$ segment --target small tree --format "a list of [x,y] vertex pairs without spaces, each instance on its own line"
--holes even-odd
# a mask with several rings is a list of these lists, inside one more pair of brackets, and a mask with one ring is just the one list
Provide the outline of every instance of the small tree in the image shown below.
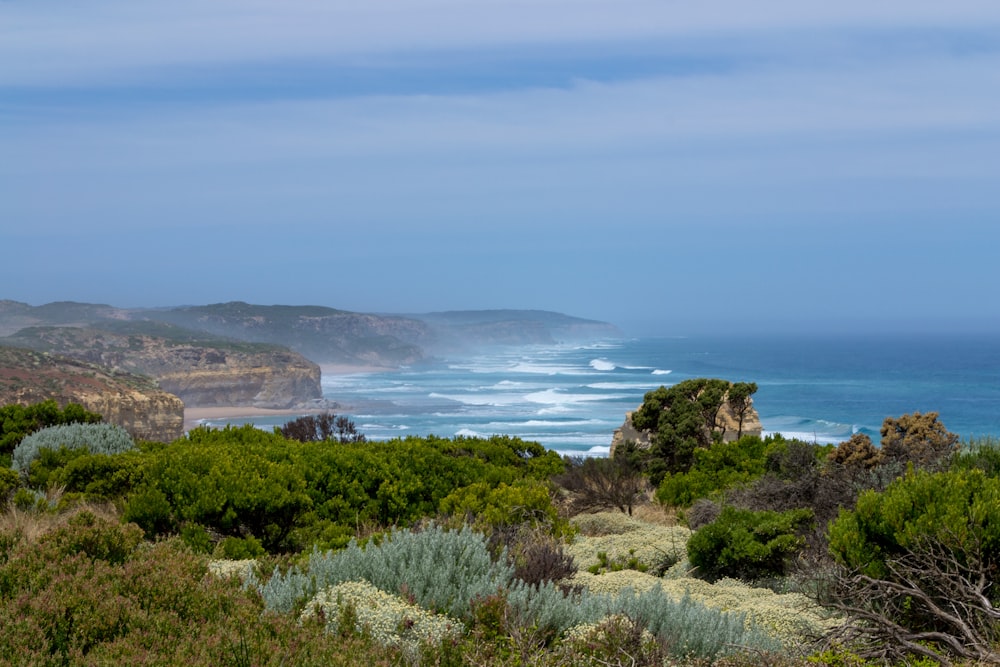
[[742,437],[742,430],[745,418],[753,404],[751,395],[755,394],[758,388],[756,383],[739,382],[732,385],[729,389],[726,399],[726,401],[738,423],[738,427],[737,440]]
[[286,438],[303,442],[315,442],[333,440],[343,443],[365,442],[365,436],[357,431],[355,423],[346,417],[337,415],[331,412],[326,412],[321,414],[304,416],[286,423],[278,430]]
[[607,508],[615,508],[631,516],[635,503],[648,491],[648,483],[645,477],[637,468],[624,458],[600,458],[566,457],[566,471],[555,478],[555,482],[572,494],[571,504],[575,511],[594,511]]

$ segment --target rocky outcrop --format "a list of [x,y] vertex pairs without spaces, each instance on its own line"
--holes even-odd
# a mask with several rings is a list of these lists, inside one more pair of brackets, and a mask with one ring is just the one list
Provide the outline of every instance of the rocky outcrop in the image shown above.
[[71,402],[80,404],[88,410],[101,414],[106,422],[122,426],[136,439],[170,442],[183,435],[183,415],[184,405],[180,398],[157,387],[150,379],[124,372],[112,372],[81,361],[30,350],[0,346],[0,404],[30,404],[52,399],[62,407]]
[[[628,412],[622,426],[615,430],[612,439],[610,455],[613,457],[617,447],[627,441],[635,442],[640,449],[649,449],[652,445],[653,432],[649,430],[642,430],[636,429],[632,422],[632,412]],[[717,431],[721,431],[723,441],[730,442],[736,440],[739,433],[739,420],[728,404],[724,403],[716,418],[718,426]],[[744,418],[742,429],[742,435],[752,435],[760,437],[763,431],[759,416],[755,408],[751,405]]]
[[33,349],[56,353],[117,371],[146,375],[155,379],[161,389],[177,395],[190,407],[243,406],[266,408],[290,408],[322,398],[319,365],[281,346],[222,340],[162,324],[141,325],[116,331],[75,327],[36,327],[23,330],[9,340]]
[[162,369],[156,376],[161,387],[183,398],[186,404],[199,407],[220,406],[250,406],[262,408],[291,408],[322,398],[319,366],[294,353],[273,352],[264,354],[249,354],[200,349],[187,349],[175,351],[186,359],[184,365],[175,366],[173,370]]

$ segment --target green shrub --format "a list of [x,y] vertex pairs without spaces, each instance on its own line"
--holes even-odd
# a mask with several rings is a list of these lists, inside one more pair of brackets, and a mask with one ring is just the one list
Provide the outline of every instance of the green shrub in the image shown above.
[[2,505],[20,484],[20,480],[19,476],[16,472],[9,468],[0,467],[0,505]]
[[984,437],[972,438],[968,441],[963,443],[952,459],[950,469],[957,470],[980,469],[989,477],[1000,477],[1000,438],[993,436]]
[[785,574],[787,560],[805,545],[805,540],[799,535],[812,522],[813,512],[807,508],[783,512],[743,510],[728,506],[723,508],[718,518],[693,534],[687,544],[688,558],[702,576],[711,579],[726,577],[749,580],[778,576]]
[[526,525],[533,527],[543,525],[550,528],[554,534],[565,534],[569,528],[568,522],[560,516],[552,500],[551,492],[545,483],[535,480],[525,480],[511,484],[502,483],[494,487],[486,482],[479,482],[457,489],[442,499],[439,506],[441,513],[455,517],[464,522],[467,518],[472,520],[477,528],[485,532],[495,529]]
[[96,423],[102,420],[101,415],[85,410],[80,404],[70,403],[61,410],[55,400],[49,400],[27,406],[11,404],[0,407],[0,456],[10,455],[18,444],[28,435],[43,428],[60,424],[83,423]]
[[38,459],[44,448],[58,453],[61,449],[72,450],[81,450],[95,454],[117,454],[134,449],[134,442],[126,430],[116,425],[100,423],[76,423],[71,424],[51,426],[28,435],[14,449],[12,459],[12,467],[23,474],[28,472],[33,462]]
[[215,552],[215,557],[230,560],[246,560],[255,559],[266,554],[259,540],[251,536],[243,538],[233,537],[227,537],[220,541]]
[[153,539],[157,536],[166,534],[174,529],[175,525],[172,506],[164,493],[155,487],[147,486],[140,489],[129,496],[125,504],[122,517],[124,521],[134,523],[142,528],[147,538]]
[[184,544],[188,546],[193,552],[201,554],[211,554],[214,548],[214,545],[211,537],[205,528],[197,524],[187,524],[180,529],[180,538]]
[[[871,491],[861,494],[853,511],[844,511],[830,527],[830,550],[837,561],[848,568],[876,578],[890,576],[888,561],[910,553],[913,548],[931,542],[944,548],[943,554],[960,555],[980,551],[988,557],[982,565],[984,571],[993,572],[1000,567],[1000,479],[989,477],[978,468],[938,473],[922,471],[912,472],[894,482],[882,493]],[[994,601],[1000,601],[1000,591],[996,591]]]

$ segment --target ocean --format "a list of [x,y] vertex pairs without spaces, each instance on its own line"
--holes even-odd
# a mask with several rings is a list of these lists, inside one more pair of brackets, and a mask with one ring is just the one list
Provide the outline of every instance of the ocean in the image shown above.
[[[837,443],[857,432],[868,433],[877,444],[883,418],[906,413],[936,411],[947,428],[963,437],[1000,435],[1000,338],[987,336],[911,336],[887,337],[714,337],[633,338],[588,344],[498,348],[467,356],[437,359],[418,366],[386,372],[323,376],[324,396],[344,406],[338,413],[348,416],[369,439],[380,440],[409,435],[467,436],[511,435],[538,442],[565,455],[607,456],[613,432],[650,390],[700,376],[758,383],[754,401],[765,431],[820,443]],[[268,429],[291,418],[227,420],[232,423],[251,422]]]

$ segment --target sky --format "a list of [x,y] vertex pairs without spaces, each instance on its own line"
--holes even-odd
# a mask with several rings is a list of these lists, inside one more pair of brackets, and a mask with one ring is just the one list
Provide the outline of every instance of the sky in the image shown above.
[[38,305],[63,299],[131,307],[246,301],[261,304],[313,304],[364,312],[400,313],[497,308],[544,309],[613,322],[629,333],[679,335],[703,332],[974,330],[1000,332],[1000,4],[993,0],[755,0],[364,0],[171,0],[0,0],[0,297]]

